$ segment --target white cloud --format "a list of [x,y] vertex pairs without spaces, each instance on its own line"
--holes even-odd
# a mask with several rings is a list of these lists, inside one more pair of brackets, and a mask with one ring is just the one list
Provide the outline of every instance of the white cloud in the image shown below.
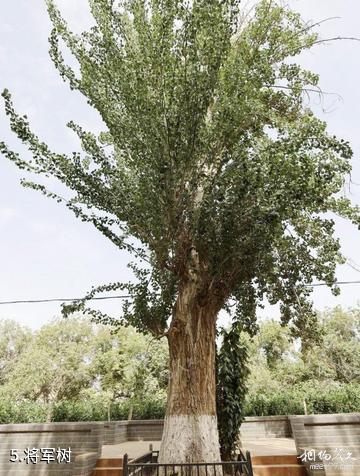
[[12,25],[8,23],[1,23],[0,26],[0,33],[9,33],[14,31],[14,29]]
[[8,222],[17,215],[17,213],[15,209],[7,207],[0,207],[0,225]]

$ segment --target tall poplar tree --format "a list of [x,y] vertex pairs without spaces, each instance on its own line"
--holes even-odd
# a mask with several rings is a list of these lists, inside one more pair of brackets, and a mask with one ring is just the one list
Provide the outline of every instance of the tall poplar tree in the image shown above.
[[[132,296],[124,304],[121,319],[157,337],[167,335],[170,352],[170,379],[160,462],[216,461],[220,458],[217,426],[214,371],[216,322],[220,310],[226,308],[243,327],[254,327],[256,307],[266,295],[271,304],[279,302],[284,322],[292,318],[300,331],[311,323],[310,282],[323,279],[336,293],[335,267],[343,261],[338,240],[334,236],[334,222],[328,211],[359,223],[359,212],[341,192],[350,169],[351,149],[347,143],[327,133],[326,124],[315,117],[304,101],[304,92],[318,91],[318,76],[301,68],[292,57],[320,42],[312,26],[302,21],[299,15],[275,0],[261,0],[250,19],[243,16],[240,0],[88,0],[95,25],[82,34],[72,34],[53,0],[45,0],[52,24],[49,54],[59,72],[72,89],[80,91],[103,119],[104,131],[97,136],[71,121],[68,126],[81,140],[83,153],[64,154],[54,152],[31,131],[27,117],[16,113],[8,90],[2,92],[11,128],[32,153],[32,159],[24,158],[0,142],[0,151],[20,168],[46,177],[53,176],[66,185],[69,195],[61,198],[41,184],[27,181],[22,182],[65,204],[82,220],[91,223],[119,248],[127,250],[136,257],[132,266],[136,279],[131,283],[115,283],[94,288],[84,299],[64,310],[86,309],[87,301],[98,292],[119,289]],[[64,58],[64,48],[70,51],[78,62],[78,68],[69,67]],[[106,323],[113,320],[95,311],[94,317]]]

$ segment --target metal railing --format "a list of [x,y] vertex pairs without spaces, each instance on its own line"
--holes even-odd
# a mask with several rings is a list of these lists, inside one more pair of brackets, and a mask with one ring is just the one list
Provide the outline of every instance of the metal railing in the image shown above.
[[241,449],[239,451],[238,459],[246,462],[245,469],[245,474],[249,476],[253,476],[253,472],[251,456],[250,452],[248,451],[245,452],[245,456]]
[[137,458],[130,461],[126,453],[123,458],[123,476],[244,476],[253,476],[252,466],[250,452],[246,451],[245,455],[241,450],[237,461],[206,463],[158,463],[158,451],[151,451]]

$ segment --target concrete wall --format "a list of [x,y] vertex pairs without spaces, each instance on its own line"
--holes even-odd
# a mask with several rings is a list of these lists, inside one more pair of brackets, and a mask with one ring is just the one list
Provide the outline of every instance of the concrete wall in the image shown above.
[[[41,424],[0,425],[0,475],[15,476],[41,475],[60,476],[90,476],[100,454],[102,444],[109,445],[117,444],[127,441],[143,441],[160,440],[163,432],[163,420],[131,420],[133,421],[59,423]],[[247,417],[241,426],[240,437],[248,439],[288,437],[294,435],[298,453],[301,454],[305,448],[313,448],[326,449],[332,447],[341,447],[348,448],[360,463],[360,414],[342,414],[340,415],[291,416]],[[15,448],[21,453],[27,448],[46,448],[72,448],[72,464],[61,464],[53,463],[48,465],[41,463],[34,465],[23,463],[9,463],[10,449]],[[360,476],[360,467],[357,466],[356,476]],[[321,476],[321,472],[315,474]]]
[[[240,428],[240,437],[249,439],[253,438],[268,437],[291,437],[291,429],[289,419],[287,416],[268,416],[266,417],[246,417]],[[155,440],[160,440],[162,435],[163,427],[163,420],[133,420],[128,422],[128,441],[144,440],[146,441]]]
[[103,422],[104,427],[103,438],[103,445],[109,445],[118,444],[124,442],[128,440],[128,421],[112,421],[110,422]]
[[[12,476],[43,475],[58,476],[91,476],[92,471],[101,452],[103,437],[104,423],[64,423],[32,424],[0,425],[0,475]],[[40,460],[42,456],[40,450],[44,448],[64,449],[71,448],[71,457],[69,463],[60,463],[56,461],[48,463]],[[38,449],[39,458],[36,463],[26,462],[25,451],[33,448]],[[15,462],[10,462],[10,449],[17,449],[21,461]]]
[[129,441],[137,441],[141,440],[143,441],[160,440],[163,432],[164,420],[132,420],[128,422],[128,431],[127,435]]
[[[32,475],[75,476],[89,476],[100,454],[102,445],[113,445],[128,441],[143,441],[160,440],[163,432],[163,420],[134,420],[130,421],[88,422],[37,424],[0,425],[0,475],[18,476]],[[248,417],[242,425],[240,433],[242,438],[275,437],[285,437],[290,436],[290,430],[288,417],[282,416],[278,417]],[[68,464],[52,463],[48,465],[42,461],[36,464],[16,463],[10,463],[10,449],[18,449],[20,456],[24,458],[24,450],[28,448],[50,448],[72,448],[72,462]]]
[[265,417],[246,417],[240,428],[240,438],[252,439],[268,437],[271,438],[282,438],[291,437],[291,428],[288,416],[267,416]]
[[[332,414],[329,415],[293,416],[289,417],[296,446],[299,455],[304,454],[305,450],[309,452],[312,461],[305,461],[309,475],[315,475],[317,476],[329,474],[334,475],[346,474],[348,476],[360,476],[360,414]],[[321,465],[328,459],[327,468],[321,469]],[[314,463],[320,465],[320,469],[310,468]],[[329,456],[325,456],[324,451]]]

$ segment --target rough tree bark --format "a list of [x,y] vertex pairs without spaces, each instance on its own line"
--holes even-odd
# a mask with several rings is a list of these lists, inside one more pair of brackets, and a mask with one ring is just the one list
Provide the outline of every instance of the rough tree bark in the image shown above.
[[194,283],[189,283],[180,290],[168,336],[170,357],[170,376],[167,406],[163,436],[160,449],[159,461],[169,463],[210,462],[220,461],[219,442],[216,412],[215,381],[215,349],[217,306],[209,300],[200,298]]

